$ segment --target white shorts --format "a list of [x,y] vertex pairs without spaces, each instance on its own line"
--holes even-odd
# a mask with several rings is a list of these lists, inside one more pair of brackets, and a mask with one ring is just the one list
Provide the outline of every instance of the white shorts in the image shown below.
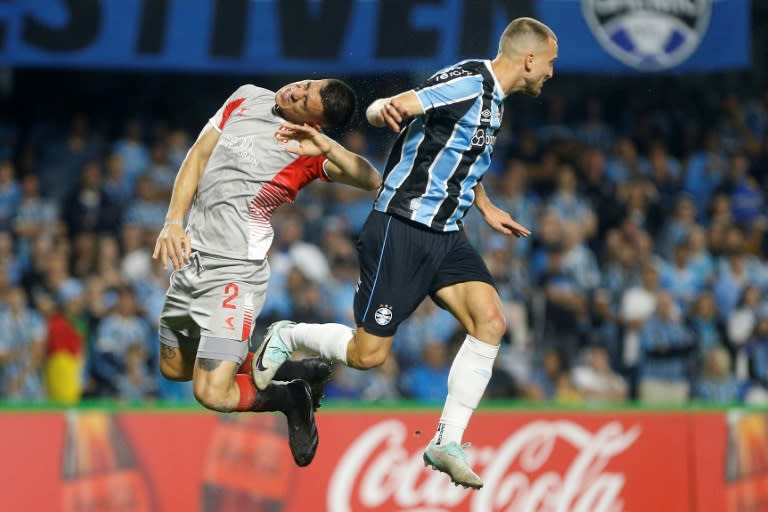
[[231,361],[242,364],[248,350],[248,341],[253,330],[254,322],[263,307],[270,272],[267,260],[253,261],[237,260],[196,252],[191,253],[189,264],[172,274],[160,318],[159,334],[161,343],[178,348],[181,343],[199,343],[197,357]]

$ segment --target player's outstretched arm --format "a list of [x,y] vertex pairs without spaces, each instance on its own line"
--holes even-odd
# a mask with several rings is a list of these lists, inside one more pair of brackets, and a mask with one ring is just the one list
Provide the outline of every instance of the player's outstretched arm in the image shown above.
[[[369,161],[362,156],[350,151],[309,124],[297,125],[285,122],[275,135],[279,142],[285,144],[285,150],[299,155],[314,156],[323,156],[327,159],[324,168],[330,180],[335,182],[342,183],[367,190],[376,190],[381,184],[381,176]],[[298,145],[289,143],[289,141],[297,141]]]
[[366,117],[369,123],[375,127],[383,127],[387,126],[395,132],[399,133],[402,121],[406,118],[423,114],[424,110],[421,103],[413,90],[411,90],[392,97],[376,99],[366,110]]
[[475,187],[475,205],[483,216],[487,224],[495,230],[506,235],[513,235],[517,237],[527,237],[532,233],[528,229],[518,223],[506,212],[493,205],[485,191],[482,183],[478,183]]
[[211,124],[206,124],[183,161],[175,180],[169,207],[166,217],[166,222],[157,239],[153,254],[153,259],[159,259],[164,269],[168,269],[168,259],[170,259],[174,269],[178,270],[183,267],[191,252],[190,241],[183,227],[183,222],[197,189],[199,181],[219,138],[219,133]]

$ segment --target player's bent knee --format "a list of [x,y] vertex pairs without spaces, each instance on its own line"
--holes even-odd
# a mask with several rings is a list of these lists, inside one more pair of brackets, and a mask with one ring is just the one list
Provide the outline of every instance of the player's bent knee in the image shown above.
[[506,320],[501,310],[497,308],[488,308],[482,316],[475,321],[475,332],[471,334],[481,340],[490,343],[501,339],[506,332],[507,325]]
[[227,403],[226,391],[206,380],[197,380],[193,382],[193,392],[196,399],[200,404],[209,409],[222,412],[228,412],[230,408]]
[[495,336],[501,337],[505,334],[507,327],[506,319],[501,311],[495,308],[493,314],[489,318],[488,323],[489,328]]
[[386,360],[388,355],[388,351],[382,350],[377,350],[371,352],[363,353],[358,355],[358,369],[366,370],[375,368],[381,366]]

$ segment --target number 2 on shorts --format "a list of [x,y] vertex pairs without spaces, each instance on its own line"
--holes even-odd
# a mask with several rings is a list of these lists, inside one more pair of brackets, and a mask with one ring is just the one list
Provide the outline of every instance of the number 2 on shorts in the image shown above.
[[237,305],[230,303],[238,297],[239,291],[239,286],[235,283],[230,283],[225,286],[224,292],[226,296],[222,303],[222,307],[226,309],[237,309]]

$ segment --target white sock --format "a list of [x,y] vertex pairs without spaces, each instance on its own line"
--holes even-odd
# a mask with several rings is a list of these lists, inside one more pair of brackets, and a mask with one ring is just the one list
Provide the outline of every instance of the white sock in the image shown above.
[[478,405],[490,379],[494,362],[500,346],[485,343],[468,334],[453,361],[448,378],[448,394],[436,433],[433,439],[436,444],[440,445],[454,442],[461,444],[463,434],[473,412]]
[[318,324],[300,323],[282,328],[280,333],[291,351],[302,348],[316,352],[322,357],[328,360],[336,361],[346,364],[347,356],[347,347],[354,335],[353,329],[345,325],[336,323]]

